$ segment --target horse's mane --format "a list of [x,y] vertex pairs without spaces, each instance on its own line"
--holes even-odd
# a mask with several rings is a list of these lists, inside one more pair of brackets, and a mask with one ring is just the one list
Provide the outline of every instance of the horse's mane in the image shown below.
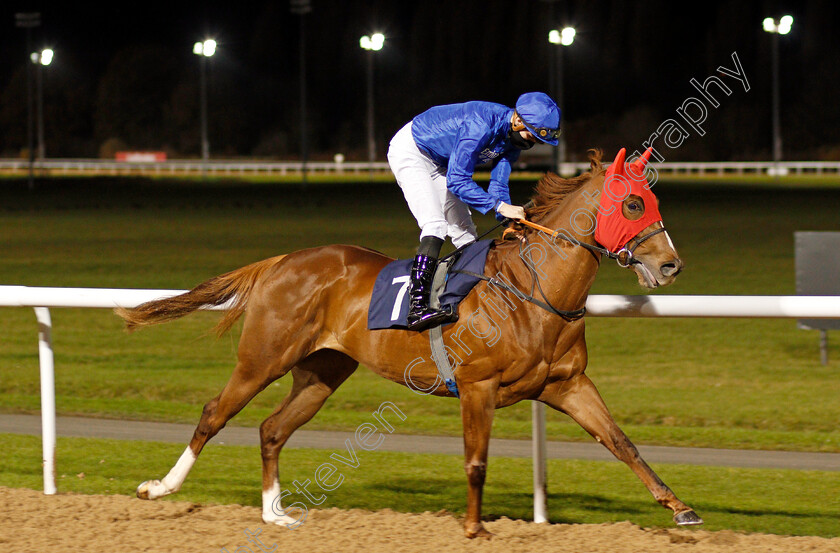
[[591,149],[587,152],[590,165],[590,170],[576,177],[565,179],[553,173],[546,173],[537,183],[534,190],[534,194],[531,199],[531,205],[527,210],[528,219],[532,221],[537,222],[557,207],[558,203],[562,201],[571,193],[577,190],[592,178],[604,171],[602,164],[603,151],[599,149]]

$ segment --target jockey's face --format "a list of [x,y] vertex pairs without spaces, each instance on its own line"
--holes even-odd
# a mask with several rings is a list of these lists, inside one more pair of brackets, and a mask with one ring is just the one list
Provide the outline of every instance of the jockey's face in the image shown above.
[[[534,143],[536,142],[536,138],[528,129],[518,131],[521,137],[529,142]],[[512,121],[512,129],[520,128],[524,128],[524,124],[522,120],[518,115],[514,114]]]

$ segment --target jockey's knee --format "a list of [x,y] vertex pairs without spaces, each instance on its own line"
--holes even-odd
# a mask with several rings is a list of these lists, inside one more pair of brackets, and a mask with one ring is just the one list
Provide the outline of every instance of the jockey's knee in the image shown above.
[[448,225],[445,220],[431,221],[423,224],[421,228],[421,233],[420,237],[421,239],[428,236],[433,236],[445,240],[447,233],[447,229]]
[[452,240],[453,245],[457,248],[475,241],[477,237],[477,230],[472,220],[468,218],[456,224],[449,224],[447,231]]

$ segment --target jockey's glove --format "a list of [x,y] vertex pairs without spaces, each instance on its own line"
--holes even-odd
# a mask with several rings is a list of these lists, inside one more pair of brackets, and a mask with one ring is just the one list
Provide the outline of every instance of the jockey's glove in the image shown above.
[[520,206],[511,205],[503,202],[499,202],[499,204],[496,208],[496,212],[503,217],[516,220],[526,218],[524,207]]

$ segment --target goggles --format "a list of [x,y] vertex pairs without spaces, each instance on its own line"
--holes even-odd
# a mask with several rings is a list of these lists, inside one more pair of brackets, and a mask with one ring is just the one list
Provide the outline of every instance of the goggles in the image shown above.
[[513,130],[518,131],[523,130],[527,130],[535,136],[539,136],[541,139],[548,140],[554,140],[558,139],[561,133],[560,128],[555,129],[544,127],[535,127],[526,122],[519,114],[515,112],[517,117],[522,121],[522,126],[514,126]]

